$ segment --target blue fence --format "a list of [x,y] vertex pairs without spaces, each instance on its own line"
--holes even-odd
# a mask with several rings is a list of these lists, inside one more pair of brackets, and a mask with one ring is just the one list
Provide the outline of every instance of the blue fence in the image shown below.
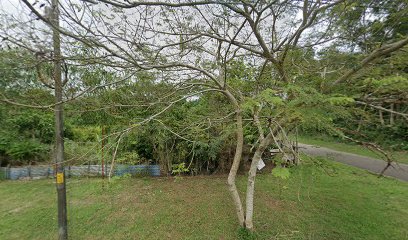
[[[8,167],[0,167],[0,179],[8,179],[12,180],[25,179],[39,179],[43,178],[54,177],[54,171],[53,167],[47,166],[29,166],[25,167],[14,168]],[[121,176],[125,174],[130,174],[136,176],[160,176],[160,169],[159,165],[115,165],[111,175]],[[82,165],[80,166],[65,166],[65,173],[67,177],[78,176],[102,176],[102,165]],[[110,165],[106,165],[104,169],[105,175],[108,175],[110,170]]]
[[160,169],[159,165],[120,165],[115,167],[114,175],[119,176],[121,176],[125,174],[138,175],[160,176]]

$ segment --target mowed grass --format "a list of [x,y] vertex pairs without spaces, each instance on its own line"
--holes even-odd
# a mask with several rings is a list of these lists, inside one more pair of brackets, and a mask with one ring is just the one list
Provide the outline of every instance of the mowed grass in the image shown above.
[[[326,147],[334,150],[341,151],[361,155],[375,158],[382,159],[382,156],[377,153],[370,150],[360,145],[352,143],[345,143],[339,142],[332,138],[323,136],[319,137],[301,136],[298,139],[299,142],[306,144],[314,145],[324,147]],[[408,151],[391,151],[389,152],[394,160],[399,163],[403,163],[408,164]]]
[[[256,185],[255,215],[256,239],[408,239],[408,183],[386,178],[379,178],[365,171],[319,159],[313,163],[306,161],[302,166],[291,169],[291,177],[287,180],[278,179],[266,172],[258,175]],[[102,189],[102,181],[98,179],[67,179],[68,194],[69,228],[70,239],[237,239],[241,237],[237,224],[235,211],[225,184],[226,176],[208,177],[199,177],[169,178],[148,178],[120,179]],[[57,239],[56,193],[53,180],[39,180],[35,181],[0,181],[0,239]],[[246,185],[245,175],[238,178],[239,189],[244,190]]]

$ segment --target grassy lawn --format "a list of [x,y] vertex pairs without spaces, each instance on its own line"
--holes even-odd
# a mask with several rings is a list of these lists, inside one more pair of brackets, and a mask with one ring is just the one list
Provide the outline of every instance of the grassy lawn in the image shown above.
[[[275,178],[269,173],[259,174],[256,181],[255,222],[257,239],[408,239],[408,183],[386,178],[380,179],[368,172],[333,162],[319,160],[318,164],[306,161],[302,166],[291,169],[291,177],[287,180]],[[68,192],[69,226],[70,239],[239,239],[240,235],[233,206],[225,184],[226,176],[216,177],[186,177],[182,179],[162,178],[119,179],[102,191],[101,179],[69,179],[67,183]],[[56,199],[55,188],[52,180],[39,180],[35,181],[0,181],[0,239],[56,239]],[[246,187],[245,176],[240,176],[238,181],[241,191]]]
[[[376,153],[371,151],[364,147],[360,145],[349,143],[336,142],[335,139],[327,137],[316,137],[302,136],[298,138],[299,142],[306,144],[315,145],[330,148],[338,151],[342,151],[356,154],[376,158],[381,159],[381,156]],[[408,151],[394,151],[390,153],[394,159],[398,162],[408,164]]]
[[0,170],[0,180],[1,180],[5,179],[6,175],[5,177],[5,173],[1,168]]

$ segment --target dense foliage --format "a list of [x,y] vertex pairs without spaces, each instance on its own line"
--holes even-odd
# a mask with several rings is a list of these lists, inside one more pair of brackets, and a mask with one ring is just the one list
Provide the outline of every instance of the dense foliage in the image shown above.
[[[285,128],[288,134],[325,134],[341,139],[346,135],[360,141],[373,142],[385,148],[408,149],[407,107],[408,99],[407,47],[385,55],[363,68],[357,75],[337,85],[332,84],[345,73],[356,68],[369,54],[381,46],[405,38],[407,33],[406,22],[407,10],[405,1],[360,0],[339,2],[335,4],[321,3],[322,11],[311,14],[319,4],[305,1],[303,10],[310,8],[311,22],[302,26],[316,32],[293,35],[297,40],[292,44],[275,36],[270,43],[282,46],[274,56],[263,59],[247,55],[258,53],[250,49],[257,44],[242,45],[251,54],[242,54],[238,50],[231,56],[227,53],[235,47],[219,45],[218,55],[226,54],[223,61],[217,54],[215,62],[207,56],[214,46],[201,39],[201,35],[191,39],[181,35],[175,40],[165,31],[167,27],[174,27],[173,31],[207,33],[208,37],[222,41],[217,31],[236,31],[232,23],[239,20],[242,14],[228,4],[204,13],[215,22],[209,28],[203,23],[193,21],[194,15],[182,9],[162,7],[156,29],[142,28],[148,32],[167,38],[162,43],[136,44],[128,49],[121,46],[130,42],[125,32],[119,33],[113,42],[106,33],[99,41],[79,35],[70,39],[64,31],[63,46],[65,57],[62,72],[69,80],[64,87],[65,98],[70,100],[65,105],[66,114],[65,129],[67,163],[71,164],[98,163],[102,157],[111,162],[113,157],[120,163],[160,163],[165,172],[171,172],[173,166],[183,163],[191,173],[227,172],[232,164],[236,141],[234,115],[236,109],[222,93],[222,87],[215,91],[207,91],[206,86],[214,90],[214,86],[208,84],[209,72],[224,78],[225,87],[236,99],[243,113],[244,123],[244,160],[248,160],[259,143],[259,128],[253,123],[254,115],[258,115],[262,129],[267,132],[270,126],[276,124]],[[53,129],[52,108],[53,100],[51,79],[53,75],[52,56],[48,40],[20,25],[5,14],[1,23],[5,29],[21,28],[15,33],[24,40],[20,43],[6,32],[0,55],[0,90],[3,100],[0,106],[0,156],[4,165],[9,163],[15,165],[48,161],[52,158]],[[98,21],[112,31],[113,22],[120,18],[117,29],[135,24],[125,16],[130,12],[114,5],[111,16],[100,9],[90,12],[88,17]],[[299,11],[301,3],[280,2],[269,5],[270,9],[279,11],[275,17],[285,19]],[[182,65],[166,66],[173,61],[182,61],[188,54],[195,67],[187,70],[202,69],[197,73],[186,72]],[[259,19],[259,26],[251,31],[275,35],[275,31],[285,31],[279,28],[272,30]],[[181,25],[176,14],[183,14],[194,26]],[[149,23],[149,14],[156,15],[155,11],[146,6],[146,18],[140,20]],[[230,25],[223,24],[217,11],[221,11],[230,19],[225,19]],[[298,19],[289,19],[286,27],[298,26]],[[81,4],[72,4],[74,12],[80,12]],[[143,31],[130,38],[144,38]],[[112,46],[103,44],[109,42],[118,48],[114,52]],[[50,107],[26,108],[25,105]],[[69,22],[70,15],[60,16]],[[83,11],[88,11],[88,5],[82,5]],[[84,29],[91,35],[93,29]],[[260,7],[269,3],[261,1]],[[83,25],[77,25],[79,33]]]
[[[149,82],[150,75],[141,75],[134,81],[129,81],[118,88],[109,88],[87,94],[79,101],[69,102],[66,106],[67,123],[65,133],[67,158],[71,164],[98,163],[101,159],[101,142],[104,137],[104,157],[110,162],[118,139],[118,133],[130,126],[132,129],[122,137],[117,156],[117,163],[139,164],[144,163],[160,163],[165,171],[170,173],[173,165],[184,163],[191,173],[201,173],[224,172],[229,169],[234,150],[234,129],[230,115],[234,111],[221,94],[202,94],[176,103],[167,111],[158,117],[139,126],[133,125],[160,110],[161,104],[148,104],[159,100],[162,95],[172,91],[172,84]],[[384,112],[379,116],[379,111],[356,103],[364,98],[373,99],[371,103],[386,107],[393,105],[394,109],[403,111],[406,106],[408,89],[405,65],[400,61],[405,61],[406,54],[394,54],[360,76],[364,81],[339,87],[334,92],[325,92],[324,84],[334,78],[333,74],[324,77],[295,69],[290,73],[297,81],[290,84],[284,84],[271,81],[272,68],[268,66],[264,68],[260,78],[255,78],[253,74],[257,70],[241,61],[233,62],[230,67],[228,77],[232,86],[242,89],[243,108],[245,117],[249,122],[256,107],[262,105],[265,123],[270,119],[280,119],[294,135],[296,127],[300,134],[326,134],[341,138],[343,133],[353,135],[357,139],[375,142],[385,147],[392,147],[396,149],[406,149],[408,130],[405,118]],[[20,107],[2,103],[0,114],[1,125],[0,152],[4,164],[25,164],[32,162],[50,161],[52,156],[53,126],[52,111]],[[23,82],[20,86],[25,90],[17,94],[4,86],[2,91],[9,95],[18,94],[20,99],[34,99],[40,103],[52,102],[52,95],[40,86],[34,87]],[[310,52],[300,52],[292,58],[308,57],[317,67],[344,57],[346,53],[334,52],[326,52],[316,60]],[[245,137],[246,147],[244,159],[248,159],[252,146],[257,142],[257,130],[251,124],[245,124]],[[25,78],[16,71],[7,74],[14,74],[16,79]],[[4,76],[1,81],[8,82]],[[87,77],[92,81],[88,72]]]

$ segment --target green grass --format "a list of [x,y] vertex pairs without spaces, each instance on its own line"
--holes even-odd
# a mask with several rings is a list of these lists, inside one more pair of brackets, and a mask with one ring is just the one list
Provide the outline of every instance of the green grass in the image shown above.
[[[304,165],[291,169],[291,177],[287,180],[275,178],[269,173],[258,174],[256,184],[255,215],[256,239],[408,239],[408,184],[397,180],[385,178],[380,179],[368,172],[325,160],[318,160],[320,168],[308,161],[304,161]],[[186,177],[182,179],[166,178],[146,178],[117,180],[102,191],[101,179],[68,179],[67,185],[68,191],[69,231],[70,239],[236,239],[244,235],[237,226],[235,211],[225,184],[226,176],[216,177]],[[56,196],[55,187],[52,180],[39,180],[35,181],[4,181],[0,183],[0,239],[56,239]],[[245,176],[239,176],[238,181],[239,189],[244,191],[246,184]]]
[[[332,138],[323,136],[319,137],[304,136],[300,136],[298,139],[299,142],[306,144],[315,145],[330,148],[334,150],[341,151],[371,157],[381,159],[380,155],[360,145],[352,143],[345,143],[339,142]],[[408,151],[391,151],[390,153],[394,160],[400,163],[408,163]]]
[[4,170],[0,169],[0,181],[5,179],[6,175],[5,177],[5,173]]

